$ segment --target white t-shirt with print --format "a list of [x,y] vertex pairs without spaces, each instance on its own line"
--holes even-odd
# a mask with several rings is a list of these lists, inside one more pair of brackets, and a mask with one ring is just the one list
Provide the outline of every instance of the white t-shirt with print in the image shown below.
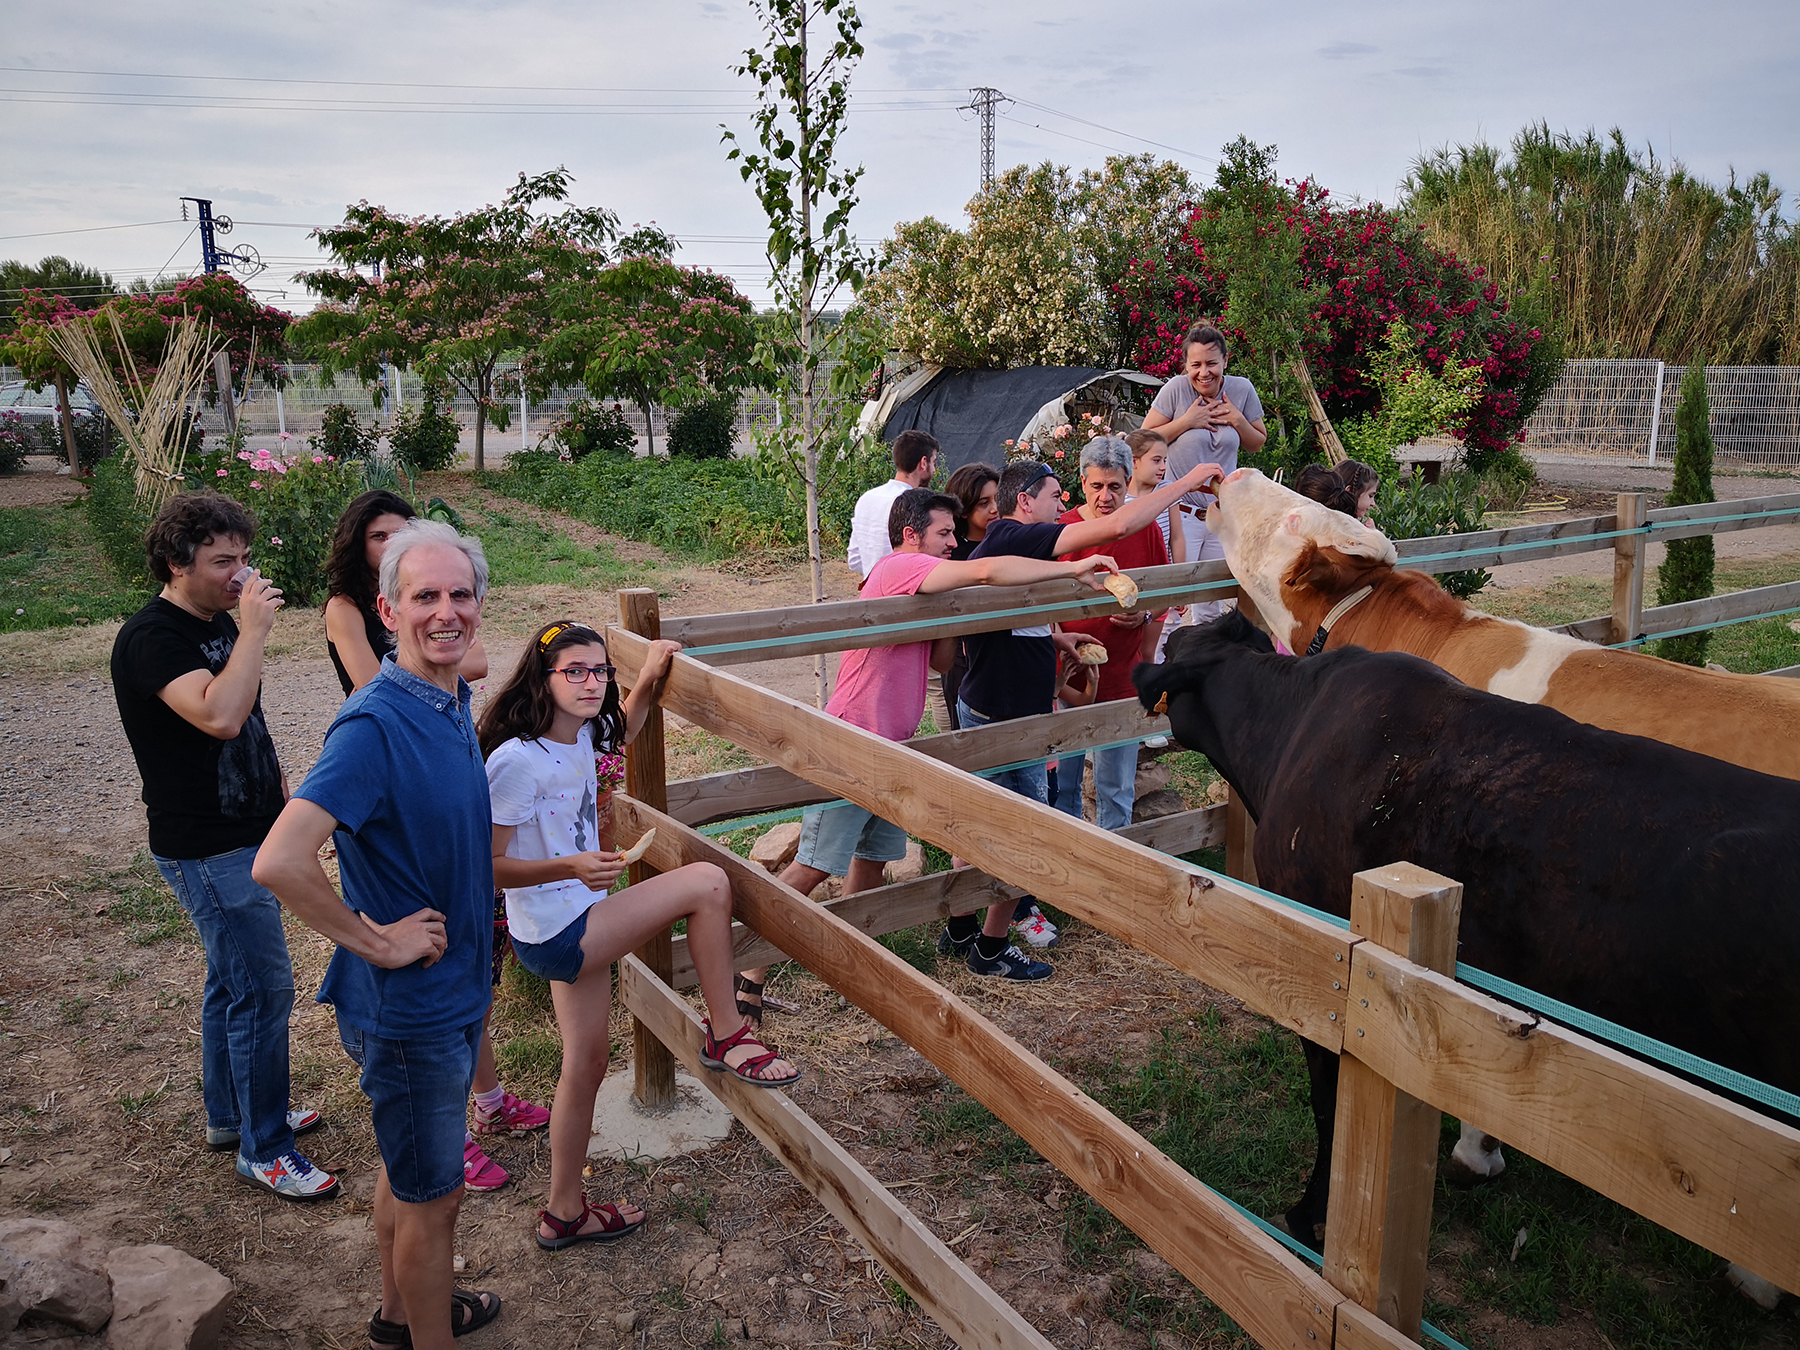
[[[505,856],[535,862],[599,849],[597,815],[597,777],[591,723],[583,723],[574,746],[551,741],[511,739],[495,749],[486,762],[493,824],[516,827]],[[514,939],[535,944],[552,938],[606,893],[593,891],[576,879],[505,890],[509,930]]]

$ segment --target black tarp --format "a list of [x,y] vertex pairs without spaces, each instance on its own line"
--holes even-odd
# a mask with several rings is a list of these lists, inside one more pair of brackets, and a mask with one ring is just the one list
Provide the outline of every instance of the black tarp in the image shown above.
[[1102,368],[1076,367],[1030,367],[1011,370],[953,370],[943,372],[918,393],[897,406],[882,429],[882,439],[890,443],[903,431],[916,428],[935,436],[944,452],[945,472],[979,460],[1001,467],[1006,459],[1005,440],[1016,438],[1043,405],[1108,373]]

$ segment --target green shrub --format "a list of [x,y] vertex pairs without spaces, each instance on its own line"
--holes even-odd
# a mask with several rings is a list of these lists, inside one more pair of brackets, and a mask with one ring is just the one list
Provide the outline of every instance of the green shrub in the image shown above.
[[[74,418],[75,441],[84,468],[90,469],[101,460],[109,457],[121,443],[108,418],[100,416]],[[67,448],[58,423],[46,422],[35,426],[41,446],[34,452],[54,456],[59,462],[68,463]],[[198,449],[200,441],[190,424],[190,449]]]
[[[571,464],[548,454],[526,452],[509,456],[506,469],[488,480],[494,488],[521,500],[563,511],[611,533],[649,542],[687,556],[718,557],[756,549],[805,543],[804,510],[794,510],[787,485],[778,478],[759,475],[754,460],[684,460],[593,455]],[[838,548],[848,526],[828,524],[824,532],[829,547]]]
[[736,398],[730,395],[722,395],[690,405],[679,412],[669,430],[668,443],[670,456],[695,459],[723,459],[731,457],[735,438]]
[[394,459],[413,474],[443,470],[452,466],[457,459],[461,429],[456,417],[439,403],[437,391],[427,386],[421,402],[401,409],[395,416],[389,432],[389,442]]
[[305,606],[324,601],[327,586],[326,565],[338,519],[351,500],[365,489],[362,463],[338,460],[316,452],[285,457],[263,450],[213,451],[189,462],[187,489],[222,491],[249,506],[259,523],[253,556],[254,564],[281,590],[288,605]]
[[376,452],[379,441],[379,431],[373,420],[366,427],[348,405],[340,403],[327,406],[323,411],[320,431],[308,438],[308,446],[314,453],[341,461],[371,458]]
[[616,403],[610,408],[594,400],[582,398],[569,405],[563,418],[554,424],[542,443],[556,449],[563,460],[579,460],[594,452],[631,454],[635,449],[636,433],[621,407]]
[[[1676,414],[1676,449],[1672,488],[1665,505],[1678,507],[1715,501],[1712,479],[1714,447],[1709,424],[1709,402],[1703,361],[1697,358],[1689,363],[1683,378]],[[1714,591],[1715,552],[1713,535],[1669,541],[1664,562],[1659,566],[1656,604],[1660,606],[1709,597]],[[1661,639],[1655,653],[1665,659],[1696,666],[1705,665],[1711,632],[1702,632]]]
[[130,463],[122,457],[113,457],[96,464],[86,500],[86,507],[92,528],[114,576],[125,586],[154,590],[155,584],[148,574],[144,543],[153,517],[137,504],[135,475]]
[[27,454],[35,452],[31,434],[16,411],[8,410],[0,414],[0,474],[13,474],[23,469]]
[[[1438,484],[1427,483],[1418,478],[1383,486],[1371,522],[1391,539],[1448,536],[1480,530],[1487,504],[1475,475],[1467,471],[1445,473]],[[1464,600],[1480,591],[1492,578],[1484,568],[1439,574],[1436,581],[1449,593]],[[1454,547],[1454,539],[1446,539],[1445,552]]]

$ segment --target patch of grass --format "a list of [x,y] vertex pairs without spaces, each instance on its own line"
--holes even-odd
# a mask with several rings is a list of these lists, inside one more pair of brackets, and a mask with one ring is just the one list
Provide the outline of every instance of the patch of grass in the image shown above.
[[59,1000],[58,1007],[60,1018],[65,1024],[76,1025],[85,1021],[90,1005],[88,999],[77,996]]
[[[1793,1344],[1768,1340],[1771,1320],[1718,1281],[1718,1258],[1512,1149],[1507,1170],[1500,1181],[1467,1191],[1439,1186],[1434,1213],[1434,1246],[1453,1236],[1461,1238],[1454,1268],[1463,1304],[1491,1307],[1534,1324],[1554,1325],[1571,1306],[1588,1310],[1611,1343],[1653,1350]],[[1446,1118],[1442,1142],[1447,1149],[1457,1139],[1456,1123]],[[1526,1240],[1513,1252],[1520,1232]]]
[[146,850],[140,850],[128,867],[122,870],[90,876],[88,887],[91,891],[111,891],[111,896],[106,905],[106,917],[132,928],[131,941],[140,946],[148,946],[173,938],[199,944],[198,934]]
[[883,1290],[899,1310],[909,1312],[916,1306],[916,1302],[904,1288],[890,1276],[883,1274],[880,1283]]
[[712,1192],[698,1186],[689,1186],[683,1194],[671,1193],[667,1201],[669,1212],[676,1218],[690,1220],[700,1228],[705,1229],[710,1212],[717,1198]]
[[542,1101],[552,1092],[562,1066],[562,1043],[556,1031],[528,1030],[494,1044],[496,1063],[502,1081],[517,1085],[514,1090]]
[[968,1143],[971,1160],[979,1167],[994,1170],[1042,1161],[1037,1151],[979,1103],[954,1086],[945,1086],[932,1101],[920,1105],[917,1132],[920,1141],[929,1147],[944,1143]]
[[0,632],[35,631],[101,622],[129,615],[144,604],[148,593],[116,582],[80,502],[59,505],[0,508]]
[[936,974],[938,956],[936,949],[936,925],[930,923],[916,927],[882,935],[877,938],[881,945],[914,968],[927,974]]
[[116,991],[132,981],[140,978],[141,972],[129,971],[122,967],[116,968],[107,985],[108,989]]
[[514,1007],[536,1013],[549,1013],[553,1011],[549,982],[526,969],[517,959],[509,956],[502,969],[500,989],[503,999]]
[[467,502],[461,506],[469,532],[480,538],[490,566],[493,585],[553,584],[602,591],[644,584],[656,571],[654,563],[621,561],[608,546],[589,547],[543,524],[497,509]]
[[1159,762],[1171,768],[1170,787],[1191,804],[1198,805],[1205,802],[1208,789],[1222,777],[1203,754],[1193,751],[1185,751],[1164,756]]
[[166,1080],[163,1084],[154,1090],[140,1094],[121,1093],[116,1100],[128,1121],[136,1121],[146,1114],[149,1110],[167,1094],[168,1084]]

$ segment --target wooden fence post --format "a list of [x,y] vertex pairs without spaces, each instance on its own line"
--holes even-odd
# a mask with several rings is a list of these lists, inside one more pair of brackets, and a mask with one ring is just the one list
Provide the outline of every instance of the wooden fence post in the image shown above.
[[[627,761],[625,787],[629,796],[659,810],[667,810],[663,715],[659,705],[653,704],[643,728],[626,750]],[[633,1017],[635,1096],[644,1107],[662,1107],[675,1100],[674,1057],[645,1022]],[[620,625],[653,641],[660,637],[660,614],[657,593],[651,588],[632,588],[618,591]],[[672,930],[665,929],[645,943],[635,954],[666,985],[673,977]],[[634,885],[656,874],[657,870],[642,860],[630,866],[629,879]]]
[[[1324,1273],[1337,1289],[1415,1341],[1420,1331],[1441,1112],[1399,1090],[1355,1057],[1360,1009],[1367,1004],[1355,985],[1363,978],[1352,953],[1343,1055],[1340,1064]],[[1351,928],[1355,935],[1441,973],[1454,972],[1462,892],[1461,884],[1404,862],[1356,875],[1353,884]]]
[[[1641,635],[1646,544],[1647,535],[1642,534],[1620,535],[1614,539],[1614,577],[1609,643],[1617,645]],[[1645,499],[1641,493],[1620,493],[1617,498],[1616,530],[1638,530],[1647,522]]]
[[1226,875],[1252,885],[1258,884],[1254,858],[1255,822],[1236,793],[1231,791],[1227,800],[1226,831]]

